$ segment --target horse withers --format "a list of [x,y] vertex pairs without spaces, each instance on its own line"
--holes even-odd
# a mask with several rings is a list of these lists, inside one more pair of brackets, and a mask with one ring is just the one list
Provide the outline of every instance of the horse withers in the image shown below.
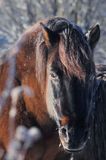
[[[16,128],[20,123],[30,128],[32,126],[37,126],[41,130],[43,137],[42,141],[33,152],[34,148],[29,152],[29,158],[26,159],[30,159],[32,153],[32,159],[53,160],[58,159],[68,159],[64,150],[70,152],[78,152],[82,150],[86,144],[89,134],[90,124],[92,120],[92,99],[94,91],[95,77],[95,67],[93,59],[93,50],[95,46],[99,39],[100,33],[99,25],[96,25],[89,30],[86,34],[83,33],[80,27],[76,25],[64,18],[58,17],[48,19],[44,20],[37,23],[30,28],[23,34],[14,47],[11,51],[15,57],[16,65],[16,69],[14,81],[14,86],[28,86],[33,92],[33,96],[30,97],[23,92],[17,103],[17,111],[15,123]],[[11,104],[11,99],[10,96],[4,106],[3,114],[1,114],[0,121],[0,140],[6,150],[9,142],[8,122],[9,118],[9,112]],[[0,92],[1,94],[4,88],[7,76],[8,66],[6,63],[1,66],[0,87]],[[62,145],[62,149],[58,147],[60,142]],[[26,110],[27,114],[23,114]],[[4,130],[4,125],[6,126]]]

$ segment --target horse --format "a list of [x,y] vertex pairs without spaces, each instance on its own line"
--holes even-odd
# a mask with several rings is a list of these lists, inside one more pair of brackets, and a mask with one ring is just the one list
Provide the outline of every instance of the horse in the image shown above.
[[[24,90],[18,100],[16,107],[17,111],[14,123],[15,123],[15,128],[20,125],[23,125],[29,128],[35,126],[39,128],[43,136],[41,141],[30,149],[28,151],[25,160],[58,160],[62,159],[67,160],[70,158],[71,153],[77,153],[83,150],[87,143],[89,135],[93,115],[92,112],[92,98],[94,94],[95,75],[95,67],[93,57],[93,51],[99,39],[100,35],[100,29],[98,24],[89,29],[85,34],[80,27],[66,19],[62,17],[53,17],[51,18],[42,20],[38,22],[25,31],[13,47],[9,52],[15,59],[15,74],[12,88],[19,86],[28,86],[33,92],[33,96],[27,96]],[[0,118],[0,143],[6,151],[10,140],[9,135],[9,123],[8,125],[9,117],[9,113],[11,106],[11,96],[9,95],[3,107],[2,115],[1,113]],[[2,94],[4,88],[8,77],[8,72],[9,64],[6,60],[6,62],[0,66],[0,94]],[[61,147],[58,145],[61,144]]]

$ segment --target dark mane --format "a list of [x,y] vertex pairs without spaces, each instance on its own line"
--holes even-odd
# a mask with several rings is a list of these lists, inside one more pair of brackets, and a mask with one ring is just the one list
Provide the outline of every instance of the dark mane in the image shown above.
[[[92,52],[90,49],[86,39],[81,29],[81,28],[69,21],[64,18],[58,17],[54,18],[51,18],[46,24],[48,28],[60,35],[59,48],[59,58],[61,62],[65,72],[67,72],[70,76],[70,74],[75,76],[79,78],[80,79],[84,79],[86,73],[88,74],[92,72],[90,69],[91,69],[93,64],[92,61],[93,61]],[[40,44],[40,50],[43,50],[42,57],[39,57],[42,62],[41,63],[43,64],[38,64],[39,68],[40,70],[40,68],[44,69],[44,63],[46,66],[46,61],[44,53],[44,50],[47,51],[44,45],[44,41],[42,39],[42,44],[41,42]],[[42,38],[42,36],[41,35],[40,38],[40,43]],[[46,55],[48,54],[46,53],[45,53]],[[40,56],[39,54],[38,56]],[[42,65],[42,67],[40,66]]]

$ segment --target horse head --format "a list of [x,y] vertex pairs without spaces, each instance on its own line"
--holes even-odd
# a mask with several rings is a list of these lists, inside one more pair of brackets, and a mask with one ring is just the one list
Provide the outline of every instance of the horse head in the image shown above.
[[51,19],[45,24],[41,23],[42,29],[42,34],[44,41],[45,48],[47,57],[46,58],[47,65],[45,75],[46,73],[46,82],[45,86],[46,98],[46,102],[49,115],[55,120],[58,126],[58,131],[60,140],[63,147],[66,151],[72,152],[79,151],[83,149],[87,141],[89,134],[89,130],[91,125],[92,115],[92,100],[94,91],[95,77],[95,68],[93,58],[93,50],[96,44],[99,39],[100,33],[99,25],[96,25],[89,30],[86,34],[83,33],[80,27],[74,24],[63,18],[57,18]]

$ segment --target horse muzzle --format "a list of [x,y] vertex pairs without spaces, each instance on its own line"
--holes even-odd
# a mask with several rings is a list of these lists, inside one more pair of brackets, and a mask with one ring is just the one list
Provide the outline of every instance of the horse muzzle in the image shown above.
[[82,131],[78,132],[75,130],[71,131],[71,133],[64,129],[64,130],[59,129],[59,134],[60,140],[64,150],[67,152],[81,152],[85,147],[88,140],[88,131],[84,132],[86,131]]

